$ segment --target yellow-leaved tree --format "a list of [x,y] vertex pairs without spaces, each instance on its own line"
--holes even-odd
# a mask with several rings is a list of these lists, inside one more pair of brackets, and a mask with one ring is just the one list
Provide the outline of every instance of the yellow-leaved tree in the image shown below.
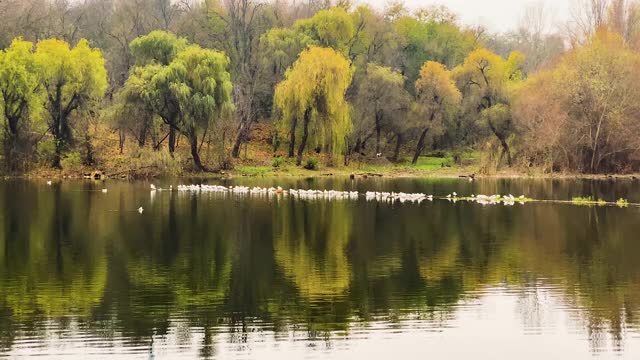
[[28,125],[38,118],[42,108],[41,90],[39,92],[38,73],[34,59],[33,48],[33,43],[18,38],[12,41],[10,47],[0,52],[0,117],[4,122],[4,131],[3,136],[4,154],[7,167],[10,171],[18,170],[20,160],[27,160],[23,157],[29,152],[30,143],[24,133]]
[[39,81],[45,94],[45,108],[49,116],[49,126],[56,143],[54,157],[52,165],[57,168],[61,167],[61,155],[68,145],[73,142],[73,124],[71,120],[71,115],[80,109],[89,110],[99,102],[103,97],[107,88],[107,75],[104,57],[99,49],[91,48],[87,40],[81,39],[73,50],[67,42],[55,39],[49,39],[38,42],[35,54],[35,60],[38,70]]
[[414,155],[412,163],[416,164],[419,157],[425,146],[425,138],[430,129],[434,126],[434,123],[443,121],[448,116],[460,105],[461,99],[461,94],[453,80],[451,72],[443,65],[436,62],[429,61],[424,63],[420,71],[419,76],[415,84],[420,116],[417,122],[420,135]]
[[502,149],[501,158],[506,155],[508,166],[512,163],[510,150],[507,140],[512,130],[512,124],[510,110],[510,95],[512,88],[522,81],[523,77],[520,68],[525,58],[520,52],[512,52],[506,60],[487,49],[482,48],[474,51],[467,56],[463,64],[454,69],[453,74],[459,88],[463,95],[463,103],[465,114],[469,117],[488,127],[491,132],[498,140]]
[[334,156],[338,155],[345,149],[346,139],[352,128],[350,113],[350,107],[345,98],[345,94],[351,82],[353,71],[348,60],[338,52],[330,48],[312,47],[303,52],[285,75],[285,80],[278,84],[276,88],[274,102],[275,108],[281,113],[277,123],[282,132],[290,131],[289,156],[293,158],[297,135],[301,136],[297,154],[297,165],[301,164],[304,151],[310,138],[315,148],[330,148],[330,154]]
[[349,45],[356,33],[356,29],[352,19],[345,9],[341,7],[333,7],[331,8],[319,11],[312,18],[298,20],[294,25],[295,30],[308,36],[322,46],[326,47],[330,47],[347,55]]

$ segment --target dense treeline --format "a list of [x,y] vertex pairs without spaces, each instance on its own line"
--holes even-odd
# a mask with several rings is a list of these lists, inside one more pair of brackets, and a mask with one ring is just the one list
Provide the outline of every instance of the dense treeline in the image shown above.
[[456,161],[472,150],[482,154],[481,170],[492,171],[502,166],[536,167],[545,171],[606,172],[636,171],[640,166],[640,107],[635,100],[639,92],[640,6],[636,1],[614,0],[584,1],[561,33],[550,32],[543,8],[527,8],[518,30],[504,34],[491,34],[481,27],[463,27],[445,7],[432,7],[410,10],[398,2],[381,9],[340,1],[334,4],[328,1],[188,0],[86,0],[78,3],[62,0],[8,0],[0,3],[0,95],[3,123],[3,162],[7,171],[25,171],[41,165],[65,168],[83,164],[89,166],[113,166],[116,158],[131,168],[161,167],[167,172],[181,169],[180,154],[189,154],[195,170],[226,168],[243,158],[242,149],[255,144],[252,129],[256,123],[272,124],[269,142],[275,153],[295,157],[298,166],[309,153],[320,153],[332,165],[383,157],[397,163],[409,158],[414,165],[427,150],[452,152]]

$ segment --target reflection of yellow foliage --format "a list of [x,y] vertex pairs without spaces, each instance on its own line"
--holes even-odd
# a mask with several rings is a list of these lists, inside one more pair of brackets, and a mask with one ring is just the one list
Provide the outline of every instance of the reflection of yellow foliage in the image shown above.
[[70,315],[89,316],[92,308],[96,306],[101,302],[107,282],[107,268],[106,259],[103,257],[95,260],[95,265],[91,272],[85,272],[82,268],[70,274],[70,279],[61,280],[57,279],[39,281],[34,285],[24,277],[18,287],[7,294],[6,300],[12,310],[15,317],[20,318],[26,317],[40,311],[51,317],[60,317]]
[[385,278],[390,276],[395,273],[401,271],[402,267],[402,262],[400,257],[397,253],[393,253],[386,256],[379,256],[373,259],[372,260],[371,266],[369,266],[368,277],[371,279],[381,278]]
[[196,305],[203,306],[216,304],[222,302],[229,288],[229,284],[231,271],[231,262],[225,261],[221,269],[217,271],[215,262],[210,263],[209,272],[206,276],[204,283],[200,284],[196,284],[195,288],[188,286],[194,275],[186,265],[186,262],[177,262],[183,265],[174,270],[174,278],[173,283],[176,288],[175,291],[178,305]]
[[199,268],[187,254],[181,253],[170,269],[159,266],[147,260],[134,261],[128,264],[127,269],[130,284],[136,287],[149,289],[154,288],[163,288],[173,293],[176,299],[176,303],[180,305],[210,305],[221,302],[228,290],[231,271],[231,265],[230,261],[225,261],[221,268],[217,270],[217,264],[212,260],[206,264],[206,269]]
[[[350,278],[350,267],[345,252],[352,228],[351,218],[345,203],[327,203],[325,204],[313,204],[306,212],[298,211],[294,217],[290,214],[298,209],[285,209],[279,213],[279,218],[275,228],[280,230],[275,236],[275,258],[283,269],[287,277],[293,281],[302,295],[310,299],[322,297],[339,295],[345,291],[349,284]],[[296,220],[302,223],[297,225]]]
[[154,264],[148,261],[137,261],[129,264],[128,269],[129,280],[132,285],[141,287],[165,285],[169,286],[170,282],[168,278],[168,271],[161,271],[160,267],[154,266]]
[[454,240],[448,242],[435,256],[423,257],[421,258],[419,270],[422,278],[428,282],[436,282],[455,271],[460,252],[460,247],[459,242]]

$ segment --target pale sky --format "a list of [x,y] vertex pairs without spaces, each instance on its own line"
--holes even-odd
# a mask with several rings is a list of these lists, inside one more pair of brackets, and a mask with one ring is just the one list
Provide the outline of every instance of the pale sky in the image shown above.
[[[551,26],[558,27],[567,22],[572,4],[577,0],[403,0],[411,9],[427,5],[440,4],[446,6],[459,16],[461,23],[467,25],[484,25],[492,31],[508,31],[516,28],[523,14],[524,9],[528,6],[542,3],[548,16],[550,17]],[[388,2],[388,0],[357,0],[360,2],[364,2],[372,4],[378,8],[383,8]]]

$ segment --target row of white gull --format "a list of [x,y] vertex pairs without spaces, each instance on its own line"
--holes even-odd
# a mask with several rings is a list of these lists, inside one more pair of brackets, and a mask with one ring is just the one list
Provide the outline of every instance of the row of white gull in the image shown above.
[[[259,187],[231,186],[227,187],[218,185],[179,185],[177,190],[183,192],[204,192],[223,193],[242,194],[265,195],[274,195],[293,196],[303,198],[347,199],[356,200],[360,194],[356,191],[316,190],[294,189],[290,189],[286,190],[281,187]],[[161,190],[152,185],[151,191]]]
[[[177,192],[196,193],[217,193],[228,194],[274,196],[288,196],[305,199],[348,200],[358,200],[361,194],[357,191],[318,190],[312,189],[284,189],[280,186],[276,187],[259,187],[208,185],[204,184],[192,185],[177,185]],[[468,201],[475,202],[482,205],[493,205],[497,204],[514,205],[517,203],[524,204],[524,202],[532,200],[524,196],[516,197],[512,195],[472,195],[469,197],[459,197],[456,192],[449,194],[445,197],[436,197],[424,193],[380,192],[368,191],[363,195],[367,201],[404,202],[420,203],[424,201],[433,201],[434,199],[443,199],[454,202],[461,201]],[[152,192],[166,190],[173,191],[172,185],[169,189],[161,189],[152,184],[150,187]]]

